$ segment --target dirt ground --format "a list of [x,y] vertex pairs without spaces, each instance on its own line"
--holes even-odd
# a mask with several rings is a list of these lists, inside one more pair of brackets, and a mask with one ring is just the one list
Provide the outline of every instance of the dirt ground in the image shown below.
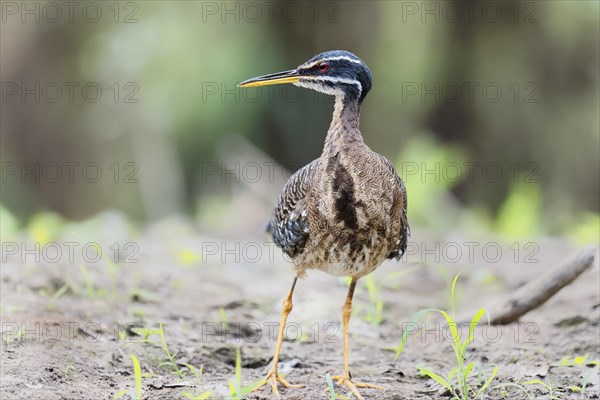
[[[282,300],[294,277],[287,263],[266,237],[220,238],[206,236],[190,222],[174,217],[136,232],[114,226],[114,221],[93,228],[89,242],[97,242],[104,256],[97,262],[83,252],[82,234],[66,231],[56,241],[64,251],[71,234],[79,241],[72,260],[65,250],[57,260],[48,244],[27,254],[28,237],[12,242],[17,248],[3,246],[2,281],[2,337],[0,399],[112,399],[124,389],[126,399],[135,394],[131,353],[139,359],[143,376],[143,399],[181,399],[212,391],[211,398],[231,398],[228,382],[235,377],[236,347],[241,347],[242,385],[250,385],[262,378],[270,365]],[[577,248],[558,240],[546,239],[536,242],[539,251],[529,259],[510,250],[511,244],[502,245],[505,256],[491,263],[479,254],[450,263],[448,253],[436,260],[436,252],[415,251],[400,262],[386,262],[373,275],[370,292],[364,279],[358,283],[350,329],[351,368],[354,379],[383,386],[385,391],[361,389],[365,399],[442,399],[452,397],[429,378],[419,376],[416,366],[424,366],[446,377],[455,364],[446,326],[429,316],[426,331],[414,333],[395,364],[391,364],[403,333],[417,310],[430,307],[449,308],[448,277],[462,270],[458,284],[456,313],[471,313],[495,301],[569,256]],[[480,325],[476,340],[467,353],[468,360],[480,362],[484,378],[498,365],[497,377],[481,399],[600,399],[598,360],[600,356],[599,321],[600,310],[598,257],[593,267],[540,308],[525,316],[520,323],[501,327]],[[297,284],[279,368],[291,383],[306,385],[301,389],[281,389],[283,399],[327,399],[325,375],[341,373],[342,362],[340,318],[347,287],[343,281],[315,270]],[[183,377],[179,378],[168,361],[157,334],[139,328],[158,329],[163,324],[165,340]],[[441,242],[416,230],[412,238],[415,243]],[[246,396],[250,399],[270,398],[270,389],[265,388]],[[117,263],[111,262],[115,242],[119,250]],[[195,376],[188,365],[203,369],[201,377]],[[337,393],[347,396],[347,390],[336,387]],[[547,385],[525,383],[537,379]]]

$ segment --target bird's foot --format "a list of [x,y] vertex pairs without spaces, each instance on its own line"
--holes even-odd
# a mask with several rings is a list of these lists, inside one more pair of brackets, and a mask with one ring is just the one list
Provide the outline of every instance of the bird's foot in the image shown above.
[[278,383],[282,384],[285,388],[301,388],[305,386],[301,385],[293,385],[289,383],[282,377],[278,373],[276,369],[271,369],[257,387],[252,390],[255,391],[259,389],[268,384],[271,386],[273,394],[277,397],[279,397]]
[[[367,383],[353,381],[349,372],[347,372],[341,375],[332,376],[332,380],[337,380],[337,386],[344,386],[348,387],[357,399],[363,400],[363,397],[359,394],[358,388],[369,388],[373,389],[384,390],[383,387]],[[327,391],[330,389],[328,388],[325,390]]]

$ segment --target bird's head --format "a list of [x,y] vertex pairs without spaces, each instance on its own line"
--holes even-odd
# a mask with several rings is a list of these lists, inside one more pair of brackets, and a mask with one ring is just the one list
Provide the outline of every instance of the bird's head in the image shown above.
[[289,83],[346,99],[362,101],[371,88],[372,84],[372,75],[366,64],[354,54],[344,50],[335,50],[318,54],[295,69],[253,78],[240,83],[240,87],[252,87],[279,84]]

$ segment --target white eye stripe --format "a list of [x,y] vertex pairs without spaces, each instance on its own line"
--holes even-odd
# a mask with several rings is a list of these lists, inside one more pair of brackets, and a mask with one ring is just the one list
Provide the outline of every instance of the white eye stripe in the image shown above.
[[303,79],[307,79],[321,81],[327,81],[335,83],[341,83],[355,85],[358,87],[359,91],[359,96],[362,92],[362,86],[360,82],[356,80],[352,79],[342,78],[327,76],[307,76],[300,78]]
[[308,69],[313,67],[324,61],[331,61],[344,60],[358,64],[362,64],[361,60],[356,59],[346,56],[335,56],[337,57],[332,57],[321,59],[318,60],[310,64],[306,65],[302,65],[301,68],[306,68]]

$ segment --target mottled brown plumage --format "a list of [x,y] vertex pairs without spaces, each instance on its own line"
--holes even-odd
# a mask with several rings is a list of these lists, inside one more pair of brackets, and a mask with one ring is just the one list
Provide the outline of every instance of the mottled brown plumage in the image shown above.
[[389,161],[369,148],[364,142],[358,128],[359,103],[337,98],[334,115],[321,156],[295,173],[284,186],[268,228],[275,241],[291,259],[298,275],[303,276],[308,269],[319,269],[337,276],[349,276],[358,278],[371,272],[387,258],[400,258],[406,249],[408,232],[406,188]]
[[[343,311],[344,333],[344,374],[334,377],[340,385],[345,385],[360,399],[359,387],[380,388],[375,386],[352,381],[349,369],[348,330],[352,299],[357,280],[376,269],[387,258],[400,258],[406,249],[409,232],[407,217],[407,196],[404,184],[389,161],[373,151],[365,144],[359,129],[359,115],[362,102],[371,87],[371,74],[367,66],[353,54],[345,51],[321,53],[294,70],[256,78],[243,82],[241,86],[260,86],[265,84],[290,83],[332,95],[336,98],[333,118],[327,134],[321,156],[292,175],[284,187],[267,228],[277,245],[291,258],[297,277],[303,277],[308,269],[318,269],[336,276],[348,276],[352,278]],[[292,295],[296,282],[296,278],[285,300],[272,368],[260,386],[269,383],[278,396],[277,382],[292,388],[277,372],[277,365],[283,334],[283,327],[292,308]]]

